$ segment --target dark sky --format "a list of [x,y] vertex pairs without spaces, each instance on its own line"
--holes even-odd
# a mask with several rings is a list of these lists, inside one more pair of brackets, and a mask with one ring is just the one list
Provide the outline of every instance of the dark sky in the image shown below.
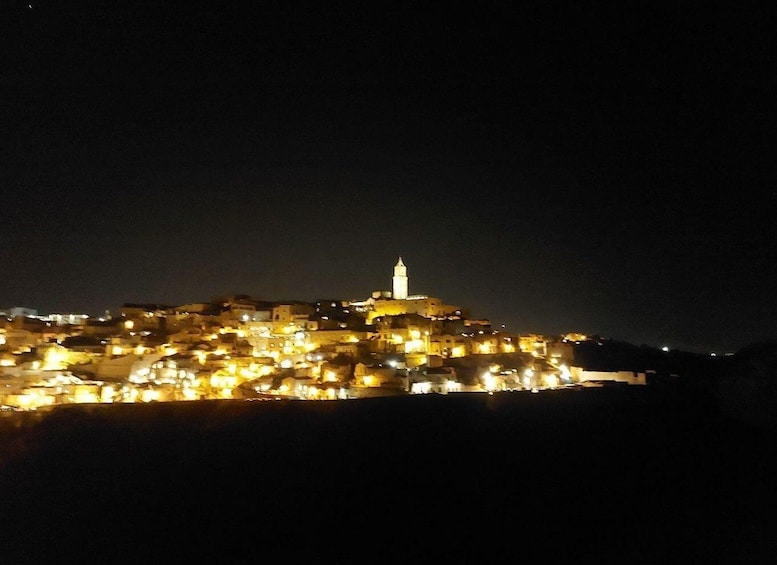
[[733,351],[751,342],[777,337],[775,211],[769,197],[775,186],[774,45],[775,11],[735,6],[700,12],[678,3],[477,2],[463,5],[427,3],[31,1],[0,0],[0,179],[3,219],[0,229],[0,306],[27,306],[42,311],[115,311],[124,302],[186,303],[238,292],[265,299],[367,298],[373,290],[390,288],[392,268],[400,254],[408,267],[411,293],[432,294],[516,333],[580,331],[633,342],[707,352]]

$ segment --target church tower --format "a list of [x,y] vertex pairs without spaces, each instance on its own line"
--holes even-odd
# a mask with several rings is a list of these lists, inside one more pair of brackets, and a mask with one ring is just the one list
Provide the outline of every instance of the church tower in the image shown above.
[[400,256],[397,263],[394,267],[394,275],[392,279],[393,287],[392,298],[404,300],[408,295],[408,282],[407,269]]

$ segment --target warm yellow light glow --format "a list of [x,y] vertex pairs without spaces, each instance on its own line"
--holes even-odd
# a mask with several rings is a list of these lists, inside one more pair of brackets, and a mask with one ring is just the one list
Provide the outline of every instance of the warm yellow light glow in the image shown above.
[[522,381],[524,388],[531,388],[534,372],[531,368],[526,368],[523,373]]
[[420,330],[414,329],[409,331],[410,338],[415,340],[420,339],[421,335],[421,334]]
[[234,388],[237,384],[237,377],[232,375],[227,375],[215,373],[210,377],[210,384],[212,388],[230,388],[228,389]]
[[515,351],[515,347],[513,344],[509,343],[503,343],[502,348],[503,352],[507,353],[511,353]]
[[464,357],[466,354],[466,347],[463,345],[459,345],[454,347],[451,349],[451,355],[449,355],[453,358]]
[[569,333],[564,336],[564,340],[567,341],[576,341],[574,342],[586,341],[588,338],[586,334],[578,333]]
[[100,401],[95,391],[89,390],[85,390],[77,389],[74,396],[74,402],[79,403],[95,403]]
[[142,391],[141,396],[141,402],[147,402],[158,401],[161,395],[159,391],[154,389],[147,389]]
[[555,375],[546,375],[544,381],[545,379],[546,386],[551,387],[549,388],[554,388],[558,387],[558,377]]
[[110,385],[107,385],[102,388],[100,402],[107,403],[112,403],[115,396],[116,392],[114,387]]
[[398,334],[392,334],[391,338],[393,343],[397,344],[401,344],[404,341],[402,336]]
[[4,359],[0,360],[0,366],[5,367],[11,367],[16,365],[15,360],[11,359]]
[[43,370],[62,370],[66,368],[66,364],[67,352],[53,348],[48,348],[44,355]]
[[325,370],[324,373],[324,379],[323,377],[324,382],[334,382],[338,381],[338,377],[336,372],[329,370]]
[[449,392],[457,392],[461,390],[461,383],[451,380],[447,380],[445,384],[446,388]]
[[33,409],[34,407],[35,398],[31,395],[27,394],[16,395],[16,404],[21,408],[27,410]]
[[111,348],[111,355],[118,356],[122,355],[123,351],[123,348],[119,345],[112,345]]
[[364,385],[364,386],[368,387],[372,387],[379,386],[379,382],[377,378],[373,375],[366,375],[362,377]]
[[490,353],[491,349],[488,343],[482,343],[478,344],[478,352],[482,354],[485,354]]
[[134,321],[130,320],[126,320],[123,325],[126,330],[132,330],[134,327]]

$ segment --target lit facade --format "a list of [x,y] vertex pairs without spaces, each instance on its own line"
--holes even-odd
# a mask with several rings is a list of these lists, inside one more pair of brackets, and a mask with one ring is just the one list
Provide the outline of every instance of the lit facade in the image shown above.
[[[242,295],[173,307],[154,304],[124,304],[120,318],[87,320],[67,328],[40,316],[9,318],[0,333],[0,404],[27,410],[73,402],[136,402],[247,398],[257,394],[321,400],[364,397],[385,394],[437,393],[554,388],[569,383],[609,380],[645,385],[644,373],[593,374],[568,365],[572,358],[570,339],[586,339],[582,334],[569,334],[560,342],[549,342],[543,335],[510,335],[492,331],[488,320],[473,320],[458,306],[446,304],[439,298],[425,295],[409,295],[407,268],[400,257],[394,268],[391,291],[376,291],[365,301],[321,300],[315,303],[258,301]],[[469,356],[478,365],[499,354],[505,366],[494,364],[470,379],[463,364],[459,373],[450,369]]]
[[405,300],[408,296],[408,282],[407,269],[400,256],[397,263],[394,267],[394,274],[392,280],[392,297],[398,300]]

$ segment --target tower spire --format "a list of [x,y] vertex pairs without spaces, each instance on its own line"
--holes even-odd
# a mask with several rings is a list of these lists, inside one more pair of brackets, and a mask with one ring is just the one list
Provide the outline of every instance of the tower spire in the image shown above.
[[406,299],[408,295],[408,282],[407,269],[400,256],[397,263],[394,267],[394,275],[392,279],[392,289],[393,287],[392,296],[396,299]]

